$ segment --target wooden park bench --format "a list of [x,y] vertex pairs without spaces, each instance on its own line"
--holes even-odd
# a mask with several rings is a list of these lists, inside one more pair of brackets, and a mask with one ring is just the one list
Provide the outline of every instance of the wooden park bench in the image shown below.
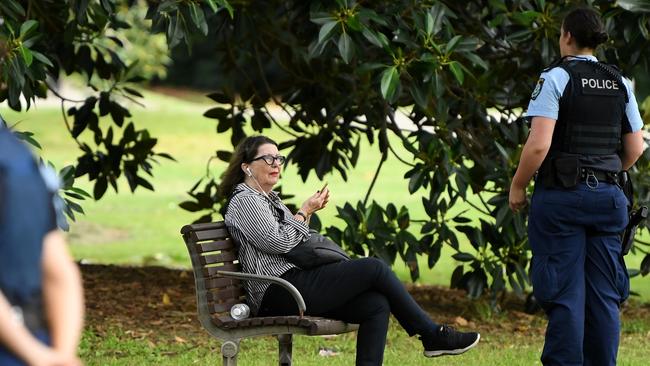
[[[291,365],[292,334],[312,335],[333,335],[357,330],[359,326],[341,321],[317,317],[303,316],[306,307],[301,295],[295,287],[281,278],[242,273],[237,258],[237,250],[223,221],[214,223],[187,225],[180,229],[191,258],[194,276],[199,320],[203,327],[214,337],[222,340],[221,350],[224,366],[236,366],[240,340],[248,337],[271,335],[277,336],[279,344],[279,365]],[[246,294],[241,282],[250,279],[270,282],[281,286],[291,293],[298,305],[300,315],[269,317],[252,317],[240,320],[233,319],[230,315],[230,310],[233,305],[246,302]]]

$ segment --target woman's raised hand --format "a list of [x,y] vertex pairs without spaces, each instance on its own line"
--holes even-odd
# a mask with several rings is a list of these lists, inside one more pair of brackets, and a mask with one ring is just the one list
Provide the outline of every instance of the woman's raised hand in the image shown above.
[[326,188],[321,191],[318,191],[308,198],[302,205],[301,209],[305,214],[310,215],[326,206],[329,200],[330,192],[328,188]]

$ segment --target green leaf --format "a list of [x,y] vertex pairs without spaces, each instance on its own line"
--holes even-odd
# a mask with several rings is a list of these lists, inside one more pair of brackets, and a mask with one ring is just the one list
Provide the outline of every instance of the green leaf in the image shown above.
[[631,12],[640,13],[650,13],[650,2],[646,0],[619,0],[615,3],[620,7]]
[[205,0],[206,4],[207,2],[208,4],[214,13],[216,13],[219,9],[219,8],[216,3],[215,0]]
[[433,23],[432,21],[433,26],[431,34],[436,34],[442,29],[443,21],[445,18],[445,6],[440,3],[437,3],[430,9],[429,14],[431,14],[433,18]]
[[180,203],[178,206],[185,210],[191,212],[197,212],[206,209],[200,205],[196,202],[192,201],[187,201]]
[[461,262],[469,262],[474,260],[475,258],[472,254],[463,252],[459,252],[452,255],[452,258]]
[[353,54],[353,49],[354,45],[350,36],[345,32],[343,32],[340,37],[338,43],[338,48],[341,55],[343,59],[346,64],[350,62]]
[[646,40],[650,39],[650,34],[648,30],[647,25],[648,21],[647,21],[646,17],[639,17],[638,22],[638,27],[642,35]]
[[390,67],[386,68],[382,74],[380,87],[382,96],[387,100],[391,100],[393,97],[399,83],[399,73],[395,65]]
[[327,23],[334,22],[336,22],[336,18],[332,17],[333,16],[329,13],[325,12],[316,12],[310,15],[310,21],[316,24],[323,25]]
[[517,12],[513,13],[511,17],[513,20],[523,26],[527,27],[531,27],[533,22],[539,17],[543,14],[540,13],[535,11],[533,11],[527,10],[529,11]]
[[33,133],[25,131],[26,132],[20,132],[16,131],[15,130],[14,135],[21,140],[26,142],[35,147],[39,149],[42,149],[41,145],[38,142],[38,141],[33,138]]
[[84,190],[79,188],[73,187],[69,189],[69,190],[78,194],[84,196],[88,198],[91,198],[91,195]]
[[462,85],[464,80],[464,75],[463,71],[459,62],[455,61],[451,61],[449,64],[449,67],[451,71],[454,75],[458,82]]
[[371,20],[376,23],[382,26],[387,27],[388,23],[386,19],[378,14],[373,10],[366,8],[361,8],[358,13],[358,16],[363,20]]
[[198,4],[194,3],[190,3],[189,7],[190,9],[190,15],[195,26],[200,30],[203,35],[208,35],[208,25],[206,21],[204,13],[202,9]]
[[477,50],[482,42],[479,38],[471,36],[467,36],[469,37],[463,37],[458,43],[455,48],[454,47],[455,52],[472,52]]
[[489,3],[492,8],[495,8],[502,11],[507,12],[508,10],[505,3],[501,0],[489,0]]
[[93,190],[93,196],[95,200],[98,200],[102,198],[106,191],[108,186],[108,182],[106,178],[104,177],[99,177],[95,183]]
[[434,20],[433,15],[429,12],[427,12],[425,22],[426,34],[430,36],[431,34],[432,36],[434,25]]
[[136,90],[132,88],[126,87],[124,87],[124,91],[127,92],[127,93],[137,97],[144,98],[144,97],[141,93]]
[[448,42],[446,46],[445,51],[446,54],[450,54],[456,47],[461,40],[462,40],[462,36],[458,35],[456,35]]
[[51,60],[41,53],[37,51],[32,50],[32,56],[34,56],[34,58],[50,67],[54,67]]
[[346,20],[346,25],[351,29],[356,31],[360,31],[362,29],[362,25],[359,20],[359,17],[356,15],[349,17]]
[[367,27],[363,27],[362,30],[362,35],[369,41],[374,45],[381,48],[386,48],[388,45],[388,40],[384,34],[380,32],[375,32],[369,28]]
[[510,156],[503,146],[497,141],[494,141],[494,144],[497,148],[499,152],[504,159],[505,161],[509,161]]
[[20,38],[24,40],[28,38],[28,37],[32,32],[38,28],[38,21],[30,19],[30,20],[25,21],[21,26],[20,31]]
[[445,90],[445,85],[442,78],[441,79],[440,75],[436,72],[435,71],[431,78],[432,79],[431,81],[433,85],[434,93],[437,98],[439,98],[444,94]]
[[466,52],[468,53],[462,53],[461,55],[468,59],[469,61],[485,70],[488,70],[489,68],[488,64],[480,57],[474,53]]
[[20,51],[26,66],[29,67],[32,63],[33,59],[33,55],[31,51],[29,49],[22,46],[20,46],[19,49]]
[[2,0],[0,3],[0,9],[12,18],[16,19],[21,18],[25,16],[25,11],[21,4],[14,0]]
[[318,43],[322,43],[327,40],[332,36],[336,26],[338,25],[338,21],[332,21],[334,22],[329,22],[322,25],[319,32]]
[[420,108],[425,109],[426,109],[428,102],[430,96],[425,86],[422,86],[414,84],[410,87],[411,96],[412,95],[416,103]]
[[640,267],[640,272],[642,276],[645,276],[649,274],[650,272],[650,254],[646,254],[646,255],[642,261]]

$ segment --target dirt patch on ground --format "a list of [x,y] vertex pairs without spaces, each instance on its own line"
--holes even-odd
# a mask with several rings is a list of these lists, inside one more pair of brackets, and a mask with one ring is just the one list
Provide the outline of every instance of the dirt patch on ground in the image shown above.
[[[81,265],[84,281],[87,311],[87,325],[100,336],[109,329],[119,328],[130,337],[172,342],[190,338],[194,342],[210,341],[208,336],[197,321],[193,277],[191,272],[160,267],[126,267],[107,265]],[[531,315],[523,312],[524,300],[513,296],[506,296],[500,303],[499,311],[492,310],[487,300],[473,301],[467,298],[463,291],[434,286],[418,286],[408,285],[409,291],[423,308],[438,322],[456,325],[462,328],[477,329],[484,333],[493,332],[518,333],[522,335],[533,333],[544,334],[545,320],[542,314]],[[623,318],[650,319],[650,305],[632,301],[623,308]]]

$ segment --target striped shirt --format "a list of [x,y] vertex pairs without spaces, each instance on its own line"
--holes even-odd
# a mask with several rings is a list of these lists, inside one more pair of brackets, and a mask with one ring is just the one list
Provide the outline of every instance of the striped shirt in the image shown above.
[[[309,229],[306,223],[295,219],[293,215],[275,192],[270,192],[267,197],[245,184],[240,182],[235,188],[225,215],[225,223],[238,249],[238,259],[244,273],[248,273],[278,277],[296,266],[286,260],[283,255],[289,251],[298,244],[309,237]],[[249,305],[253,314],[257,314],[264,294],[270,284],[266,282],[256,281],[246,281],[245,286]]]

